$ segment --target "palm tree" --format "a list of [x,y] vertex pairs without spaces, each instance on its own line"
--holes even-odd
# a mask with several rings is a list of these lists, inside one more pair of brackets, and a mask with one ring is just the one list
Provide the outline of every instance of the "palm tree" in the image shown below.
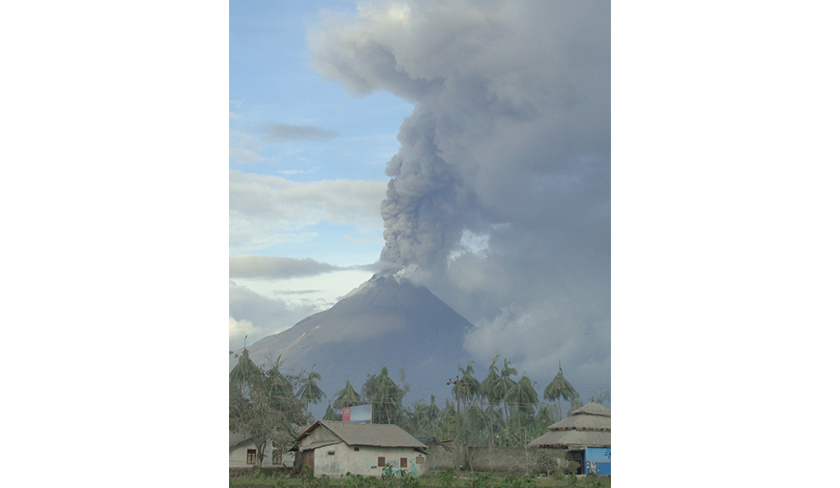
[[491,406],[495,406],[503,399],[503,395],[498,389],[501,379],[496,362],[500,355],[496,355],[492,361],[490,366],[488,369],[488,373],[484,380],[479,385],[479,393],[485,398]]
[[470,361],[465,369],[459,365],[459,370],[462,376],[459,380],[456,376],[452,390],[452,392],[457,402],[463,401],[466,407],[466,401],[474,398],[478,393],[480,389],[479,382],[473,375],[474,371],[473,365],[474,361]]
[[250,389],[254,383],[262,374],[260,368],[250,359],[248,349],[244,348],[237,363],[229,374],[229,384],[231,389],[231,393],[237,393],[244,396],[248,395]]
[[349,380],[346,380],[346,384],[344,388],[340,390],[334,395],[333,408],[338,409],[342,409],[345,407],[353,407],[361,404],[362,402],[360,397],[351,384]]
[[521,433],[521,420],[523,416],[533,416],[534,405],[539,404],[539,398],[537,392],[533,387],[530,380],[527,376],[523,375],[519,382],[506,393],[505,400],[506,404],[517,407],[516,417],[517,419],[518,432]]
[[506,418],[510,412],[509,404],[506,398],[509,391],[516,386],[516,382],[510,378],[512,377],[510,376],[518,374],[517,370],[509,363],[506,357],[503,362],[503,366],[500,372],[500,380],[497,386],[498,394],[501,394],[501,399],[505,402]]
[[[458,407],[458,412],[462,411],[460,407],[463,402],[464,412],[466,412],[467,401],[472,399],[479,393],[479,381],[473,376],[474,370],[473,365],[474,361],[470,361],[465,369],[459,365],[459,371],[462,376],[459,380],[458,376],[453,383],[452,392]],[[462,433],[463,439],[465,439],[466,433],[466,414],[463,418],[464,423]]]
[[308,410],[309,403],[319,403],[325,396],[324,392],[317,385],[316,380],[321,380],[321,375],[313,370],[315,366],[313,363],[313,368],[301,386],[297,393],[298,397],[305,402]]
[[510,405],[515,405],[521,412],[533,413],[534,405],[539,404],[539,397],[529,378],[523,375],[519,382],[506,393],[505,401]]
[[[505,394],[500,390],[501,382],[501,378],[499,374],[499,368],[495,365],[500,355],[496,355],[492,361],[488,369],[488,373],[484,380],[479,384],[479,393],[487,400],[488,404],[487,414],[491,415],[495,412],[495,408],[502,400]],[[493,432],[494,422],[489,420],[488,425],[490,433],[490,446],[494,445],[495,436]]]
[[383,367],[379,375],[375,375],[370,377],[363,386],[363,393],[366,399],[374,405],[372,416],[374,423],[384,423],[395,424],[402,406],[401,402],[406,392],[398,387],[388,375],[387,367]]
[[429,404],[424,403],[419,401],[414,403],[414,412],[416,416],[417,435],[435,436],[436,427],[438,419],[440,416],[440,410],[435,404],[435,400],[434,395],[431,395]]
[[559,371],[553,380],[545,388],[543,396],[546,400],[553,401],[557,401],[557,411],[561,421],[562,419],[562,411],[560,403],[560,397],[570,402],[572,402],[578,398],[579,394],[571,384],[564,378],[560,361],[558,361]]

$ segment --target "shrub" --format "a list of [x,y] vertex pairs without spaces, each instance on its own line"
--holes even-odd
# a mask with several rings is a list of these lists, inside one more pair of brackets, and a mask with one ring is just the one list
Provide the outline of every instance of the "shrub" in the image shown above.
[[456,486],[458,481],[457,476],[453,468],[449,468],[444,471],[440,472],[437,476],[441,488],[452,488]]
[[385,488],[394,488],[397,486],[397,482],[396,473],[393,466],[390,464],[386,464],[382,471],[381,478],[381,486]]
[[420,488],[420,483],[418,479],[411,474],[405,471],[400,471],[400,475],[399,484],[400,488]]
[[475,472],[470,476],[468,483],[468,488],[495,488],[495,478],[491,475],[487,473]]
[[556,459],[546,452],[539,452],[536,462],[537,467],[536,471],[542,474],[550,475],[557,467],[557,463]]
[[453,468],[449,468],[444,471],[438,474],[438,480],[441,484],[441,488],[452,488],[459,485],[459,479],[456,470]]
[[353,474],[349,472],[342,476],[344,480],[344,488],[376,488],[379,484],[379,479],[358,474]]
[[329,487],[329,478],[327,475],[323,475],[317,478],[310,475],[310,476],[302,478],[302,484],[303,488],[325,488]]
[[533,479],[527,478],[521,478],[517,476],[512,475],[508,476],[501,480],[500,484],[500,488],[527,488],[534,487],[536,483]]

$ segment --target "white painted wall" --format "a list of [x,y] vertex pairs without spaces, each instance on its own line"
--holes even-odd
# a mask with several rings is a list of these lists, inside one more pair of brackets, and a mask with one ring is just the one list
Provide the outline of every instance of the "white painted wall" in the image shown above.
[[[407,467],[401,470],[414,475],[423,475],[426,471],[425,455],[416,451],[412,448],[395,448],[359,446],[358,451],[342,442],[337,444],[316,448],[314,456],[314,476],[320,476],[325,474],[331,477],[340,477],[348,472],[366,476],[381,477],[384,468],[378,466],[378,457],[384,456],[386,464],[390,464],[395,471],[400,471],[400,458],[407,458]],[[421,459],[418,463],[418,455]],[[330,454],[331,450],[335,454]]]
[[[256,449],[255,443],[251,442],[241,446],[229,453],[229,467],[251,467],[255,464],[247,464],[247,453],[248,449]],[[276,465],[272,464],[273,447],[269,441],[265,450],[265,454],[262,467],[278,467],[282,466],[291,468],[294,463],[295,457],[294,453],[284,453],[282,459],[283,465]]]

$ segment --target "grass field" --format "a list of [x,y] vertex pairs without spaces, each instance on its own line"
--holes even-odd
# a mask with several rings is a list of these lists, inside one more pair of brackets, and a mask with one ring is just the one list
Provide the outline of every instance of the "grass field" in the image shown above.
[[595,488],[610,487],[611,481],[610,477],[558,475],[535,477],[507,476],[476,472],[468,475],[457,474],[451,471],[415,477],[398,477],[382,478],[355,476],[344,477],[336,479],[308,477],[294,477],[262,475],[230,477],[230,488]]

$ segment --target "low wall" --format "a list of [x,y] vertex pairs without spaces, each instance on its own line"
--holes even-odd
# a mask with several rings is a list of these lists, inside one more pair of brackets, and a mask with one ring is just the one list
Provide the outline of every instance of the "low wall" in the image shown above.
[[510,473],[529,473],[538,468],[538,460],[546,457],[553,460],[553,470],[559,470],[566,464],[565,451],[558,449],[534,449],[502,447],[468,447],[460,446],[447,451],[441,447],[436,447],[431,450],[427,459],[428,470],[444,470],[450,468],[461,470],[492,471]]

